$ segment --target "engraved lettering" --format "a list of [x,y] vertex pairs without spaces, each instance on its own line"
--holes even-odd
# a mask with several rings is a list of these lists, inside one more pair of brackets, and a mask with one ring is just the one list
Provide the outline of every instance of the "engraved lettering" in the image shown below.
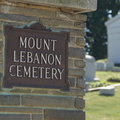
[[45,75],[45,76],[46,79],[50,79],[50,75],[49,77],[50,71],[49,73],[50,69],[51,68],[46,68]]
[[10,76],[14,76],[12,77],[16,76],[15,72],[14,75],[12,71],[15,69],[15,65],[11,65],[9,69]]
[[20,47],[19,45],[20,49],[22,47],[26,48],[27,46],[27,37],[24,38],[24,41],[20,35]]
[[22,66],[21,65],[17,65],[17,77],[22,77],[22,71],[21,73],[22,69],[21,71]]
[[33,37],[30,37],[28,40],[28,46],[31,50],[32,49],[35,47],[35,41]]
[[52,50],[55,51],[55,45],[57,41],[58,40],[51,40],[52,42]]
[[23,65],[23,69],[24,73],[23,71],[23,77],[27,77],[27,75],[30,79],[31,75],[31,67],[29,65],[28,69],[24,66]]
[[52,68],[52,79],[55,79],[53,78],[58,79],[57,75],[57,71],[56,68]]
[[59,68],[58,70],[59,74],[60,74],[60,78],[58,79],[62,79],[62,74],[64,71],[64,70],[63,68],[61,72]]
[[14,56],[13,54],[14,62],[19,62],[19,58],[18,60],[16,53],[17,54],[15,50],[14,51]]
[[37,67],[32,67],[32,77],[34,78],[38,78],[37,73]]
[[26,62],[25,59],[25,51],[20,51],[20,62],[25,63]]

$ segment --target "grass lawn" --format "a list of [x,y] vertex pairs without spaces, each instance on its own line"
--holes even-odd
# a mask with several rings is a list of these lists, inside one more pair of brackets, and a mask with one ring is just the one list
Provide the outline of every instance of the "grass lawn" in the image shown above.
[[105,96],[99,95],[99,91],[97,92],[90,92],[86,93],[85,100],[86,98],[86,120],[120,120],[120,87],[116,87],[115,95],[113,96]]
[[113,78],[111,77],[118,78],[120,79],[120,72],[116,72],[108,71],[97,71],[96,73],[96,77],[100,79],[101,82],[106,82],[108,78]]
[[[105,96],[99,95],[99,91],[93,92],[87,92],[85,97],[86,103],[86,110],[85,108],[86,114],[86,120],[120,120],[120,86],[115,88],[115,95],[113,96]],[[120,77],[120,72],[97,72],[96,75],[96,77],[100,78],[101,81],[104,82],[109,78],[115,76]]]

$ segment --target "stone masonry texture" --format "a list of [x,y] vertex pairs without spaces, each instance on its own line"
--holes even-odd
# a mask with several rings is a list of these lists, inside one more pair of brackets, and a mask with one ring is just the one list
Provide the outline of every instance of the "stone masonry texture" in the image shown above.
[[55,107],[58,108],[56,107],[61,108],[74,108],[74,98],[72,97],[56,96],[47,96],[49,95],[44,96],[38,95],[40,96],[32,95],[25,95],[21,96],[21,101],[22,103],[21,104],[25,106],[30,106],[45,107]]
[[[96,4],[97,0],[74,0],[76,1],[68,0],[51,0],[53,1],[45,0],[2,0],[0,3],[0,78],[1,76],[0,83],[0,120],[85,120],[85,114],[84,110],[85,106],[85,102],[84,98],[85,92],[84,88],[85,86],[85,82],[84,78],[85,72],[84,67],[85,69],[85,48],[84,50],[85,42],[85,38],[84,38],[86,34],[84,29],[86,26],[87,15],[81,13],[96,10]],[[7,24],[15,26],[22,26],[29,23],[35,21],[39,22],[46,27],[54,31],[60,32],[62,31],[70,33],[70,39],[68,43],[68,77],[69,89],[65,90],[55,89],[35,88],[25,87],[18,87],[14,86],[13,88],[7,89],[3,88],[2,81],[2,77],[4,74],[4,60],[5,62],[4,54],[5,38],[3,28],[3,24]]]
[[75,101],[75,107],[79,109],[84,109],[85,105],[85,100],[84,100],[80,98],[76,98]]
[[31,3],[31,2],[36,5],[36,4],[39,5],[50,6],[54,7],[58,7],[62,9],[65,8],[72,11],[72,12],[75,11],[80,12],[78,11],[82,12],[86,12],[96,10],[96,9],[97,5],[96,7],[97,1],[98,0],[79,0],[81,1],[76,0],[72,1],[73,0],[65,0],[67,1],[63,0],[56,0],[58,1],[54,0],[51,1],[47,0],[39,0],[41,1],[35,0],[23,0],[25,1],[17,0],[18,1],[14,0],[7,0],[8,2],[17,3],[17,2],[20,3],[18,2],[25,3]]
[[44,115],[40,114],[33,114],[32,116],[32,120],[44,120]]
[[14,105],[17,106],[15,105],[20,105],[20,96],[18,95],[0,95],[0,105],[6,105],[10,106]]
[[0,113],[0,120],[30,120],[30,115],[26,114],[4,114]]
[[50,109],[46,109],[45,112],[45,120],[85,120],[85,113],[83,111],[79,110],[58,110]]
[[69,50],[69,57],[78,58],[84,59],[85,57],[85,50],[82,48],[76,48],[70,47]]

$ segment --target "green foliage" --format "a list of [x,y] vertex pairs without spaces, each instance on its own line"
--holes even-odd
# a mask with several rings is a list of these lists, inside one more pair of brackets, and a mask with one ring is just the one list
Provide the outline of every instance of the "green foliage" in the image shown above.
[[106,58],[104,59],[100,59],[95,62],[107,62],[109,60]]
[[87,28],[87,35],[86,40],[87,44],[86,46],[86,50],[88,53],[96,58],[96,60],[98,59],[102,59],[107,57],[107,35],[106,28],[104,24],[109,18],[110,14],[112,17],[115,16],[117,14],[120,8],[120,1],[118,0],[98,0],[98,7],[96,11],[88,13]]
[[109,83],[105,82],[91,82],[90,84],[90,88],[103,87],[110,85]]
[[120,77],[116,76],[114,76],[110,78],[106,81],[111,82],[120,82]]

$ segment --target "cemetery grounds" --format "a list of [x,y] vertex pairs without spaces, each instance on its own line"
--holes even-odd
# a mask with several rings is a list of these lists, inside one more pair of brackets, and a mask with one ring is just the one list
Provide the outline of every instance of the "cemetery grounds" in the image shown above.
[[[86,120],[120,120],[120,86],[116,87],[115,88],[115,95],[113,96],[107,96],[99,95],[99,91],[89,92],[87,92],[85,97],[86,103]],[[120,80],[120,72],[111,72],[101,71],[97,71],[96,73],[96,77],[100,78],[101,82],[99,83],[104,83],[109,85],[114,84],[120,84],[120,82],[107,82],[107,79],[112,78],[119,78]]]

